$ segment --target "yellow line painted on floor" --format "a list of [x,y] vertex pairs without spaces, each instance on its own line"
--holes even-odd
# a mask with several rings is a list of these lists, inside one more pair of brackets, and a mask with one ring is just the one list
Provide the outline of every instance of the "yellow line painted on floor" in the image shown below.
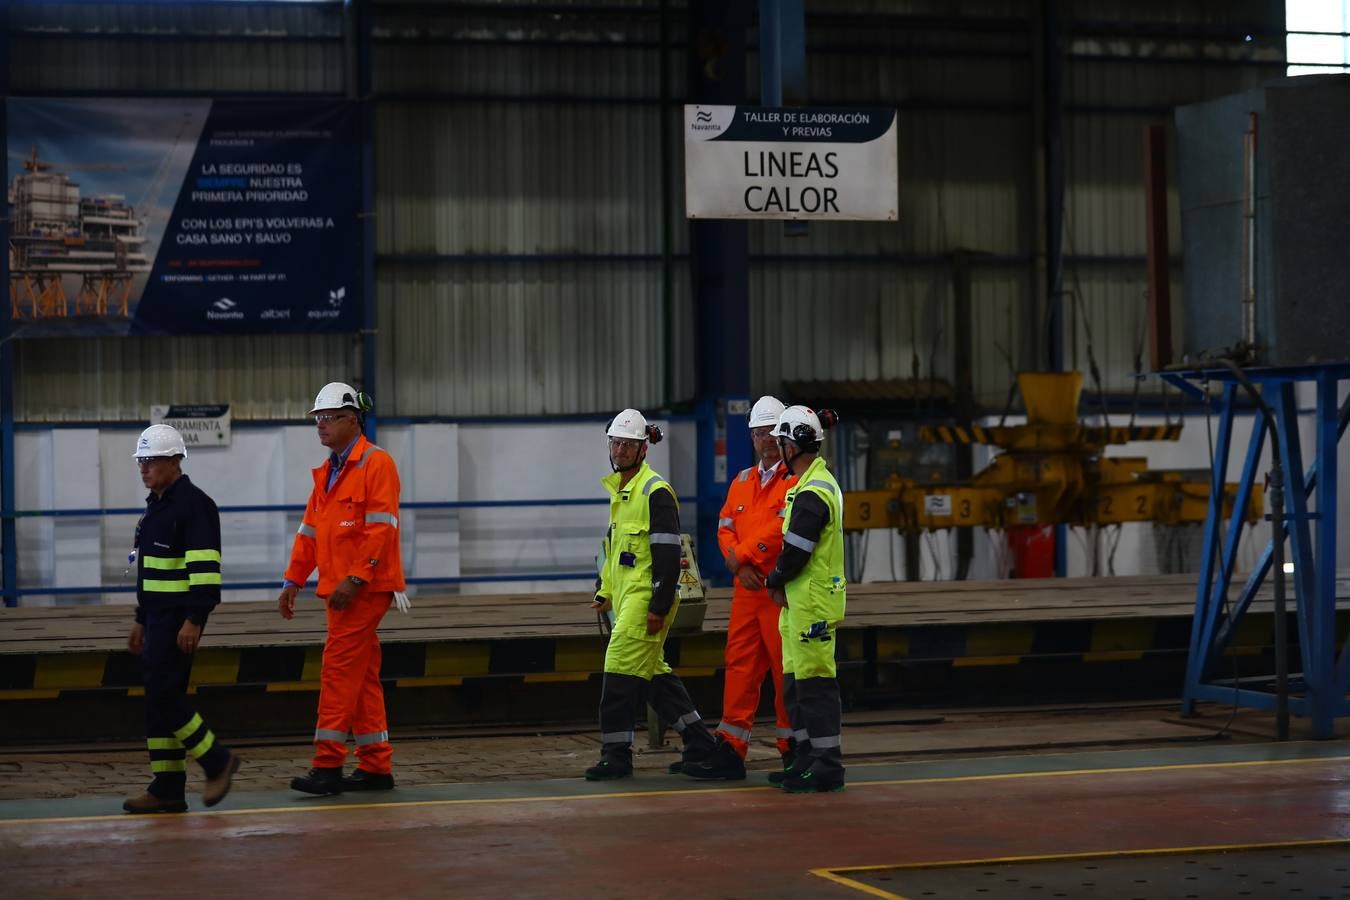
[[[160,816],[170,818],[195,815],[236,816],[242,815],[372,809],[554,802],[573,800],[594,800],[779,790],[769,785],[740,787],[687,788],[681,789],[584,794],[548,795],[513,797],[393,801],[369,803],[351,803],[202,811]],[[897,779],[851,782],[849,786],[851,790],[881,786],[942,784],[1014,779],[1093,775],[1143,774],[1167,771],[1343,762],[1350,761],[1350,756],[1329,756],[1294,759],[1195,763],[1039,772],[1001,773],[982,775],[937,776],[929,778]],[[49,823],[127,821],[128,814],[117,814],[0,820],[0,827]]]
[[[809,874],[841,885],[853,890],[876,897],[885,898],[889,900],[907,900],[900,895],[883,890],[849,878],[834,873],[847,869],[809,869]],[[883,870],[887,867],[877,867]]]
[[994,865],[1096,859],[1103,859],[1260,850],[1313,848],[1333,846],[1350,846],[1350,838],[1328,838],[1290,841],[1153,848],[1130,850],[1111,850],[938,861],[910,862],[890,864],[823,868],[810,870],[811,874],[871,895],[896,900],[907,900],[905,895],[889,892],[857,881],[840,874],[845,872],[858,873],[940,869]]

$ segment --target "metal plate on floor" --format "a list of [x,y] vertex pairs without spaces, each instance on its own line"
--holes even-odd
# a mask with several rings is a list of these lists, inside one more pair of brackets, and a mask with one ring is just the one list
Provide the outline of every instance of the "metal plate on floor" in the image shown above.
[[1115,900],[1225,900],[1246,897],[1346,898],[1350,900],[1350,841],[1336,840],[1311,843],[1133,852],[1116,855],[1084,855],[960,863],[925,867],[898,867],[832,871],[832,877],[878,896],[941,900],[981,898],[1008,900],[1063,898],[1109,898]]

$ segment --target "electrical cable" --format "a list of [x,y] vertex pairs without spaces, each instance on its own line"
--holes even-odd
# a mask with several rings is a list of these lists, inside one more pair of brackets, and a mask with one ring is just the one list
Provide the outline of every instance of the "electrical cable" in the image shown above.
[[934,567],[934,580],[939,581],[944,580],[943,575],[943,568],[936,547],[936,542],[932,532],[925,532],[924,537],[931,556]]

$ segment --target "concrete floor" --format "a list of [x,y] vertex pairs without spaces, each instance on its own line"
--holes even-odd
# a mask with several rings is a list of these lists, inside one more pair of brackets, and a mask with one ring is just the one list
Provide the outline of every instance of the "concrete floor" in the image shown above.
[[[1256,739],[1263,723],[1249,717],[1238,740],[1191,742],[1164,735],[1168,729],[1198,729],[1165,721],[1166,715],[1102,711],[1091,728],[1080,715],[1061,710],[1020,729],[993,723],[1014,714],[991,712],[926,726],[854,723],[846,732],[850,787],[842,794],[791,797],[766,786],[760,771],[744,782],[708,785],[660,773],[670,754],[649,753],[636,779],[591,785],[570,774],[591,755],[575,734],[577,759],[565,758],[565,777],[458,778],[456,783],[413,783],[407,764],[400,788],[389,794],[303,800],[257,770],[216,811],[144,818],[119,815],[117,795],[76,790],[69,797],[21,798],[12,781],[0,806],[0,878],[12,896],[166,896],[611,897],[703,898],[905,896],[903,869],[878,880],[876,871],[915,863],[1350,838],[1350,745],[1342,741],[1274,743]],[[1105,749],[1041,749],[1047,730],[1071,748],[1098,734]],[[533,757],[557,737],[533,738]],[[913,753],[923,734],[939,748]],[[968,738],[932,739],[942,728]],[[72,777],[87,763],[64,759]],[[863,753],[869,742],[890,747],[889,762],[883,749]],[[0,770],[16,763],[0,753]]]

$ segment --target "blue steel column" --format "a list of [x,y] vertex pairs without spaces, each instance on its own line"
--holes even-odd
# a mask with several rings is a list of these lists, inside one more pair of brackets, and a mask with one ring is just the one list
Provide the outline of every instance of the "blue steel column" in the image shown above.
[[[1295,488],[1286,490],[1285,531],[1291,549],[1287,559],[1294,563],[1293,580],[1298,613],[1299,639],[1305,680],[1310,688],[1309,714],[1313,721],[1313,735],[1318,736],[1317,709],[1326,700],[1320,688],[1324,673],[1323,661],[1315,657],[1313,636],[1316,628],[1317,606],[1315,572],[1316,566],[1309,524],[1308,494]],[[1279,442],[1286,484],[1297,486],[1305,483],[1295,382],[1287,380],[1263,386],[1279,423]]]
[[[358,105],[360,119],[361,199],[361,231],[363,324],[361,334],[361,389],[379,402],[377,387],[377,307],[375,269],[376,241],[375,216],[375,161],[374,156],[375,108],[372,87],[371,33],[372,29],[371,0],[354,0],[355,10],[354,20],[356,49],[354,62],[355,72],[347,75],[348,94]],[[376,440],[379,407],[366,419],[366,436],[372,442]]]
[[[14,344],[11,338],[14,325],[11,318],[11,305],[6,297],[0,317],[0,496],[0,554],[3,558],[0,567],[0,588],[5,606],[17,606],[17,558],[15,477],[14,382]],[[7,148],[7,108],[3,98],[8,96],[9,7],[7,3],[0,3],[0,36],[5,52],[0,55],[0,148]],[[8,292],[10,288],[9,253],[0,254],[0,274]]]
[[1345,689],[1336,664],[1336,604],[1338,453],[1338,381],[1325,372],[1316,381],[1316,445],[1315,464],[1317,468],[1316,500],[1317,512],[1316,552],[1317,568],[1315,573],[1317,610],[1313,639],[1313,653],[1322,663],[1318,686],[1324,690],[1313,711],[1313,731],[1315,737],[1331,737],[1334,730],[1334,720],[1345,697]]
[[1216,568],[1214,561],[1223,526],[1223,491],[1230,449],[1235,387],[1225,383],[1218,411],[1220,420],[1212,466],[1209,505],[1204,532],[1201,567],[1197,582],[1196,601],[1189,644],[1182,708],[1182,716],[1193,716],[1198,689],[1205,674],[1203,670],[1213,624],[1213,600],[1216,590]]
[[[691,273],[696,339],[698,513],[695,540],[704,578],[716,584],[729,584],[730,577],[724,570],[716,538],[718,514],[726,492],[728,475],[748,465],[752,459],[746,417],[728,415],[729,404],[749,402],[749,368],[748,225],[739,221],[695,221],[690,224]],[[746,96],[746,40],[753,9],[749,0],[692,0],[688,6],[689,92],[690,102],[727,105],[743,104]]]
[[[761,89],[760,106],[773,107],[804,105],[806,98],[805,63],[805,28],[803,0],[759,0],[759,34]],[[786,237],[805,237],[808,232],[808,223],[803,220],[786,220],[781,224]]]

